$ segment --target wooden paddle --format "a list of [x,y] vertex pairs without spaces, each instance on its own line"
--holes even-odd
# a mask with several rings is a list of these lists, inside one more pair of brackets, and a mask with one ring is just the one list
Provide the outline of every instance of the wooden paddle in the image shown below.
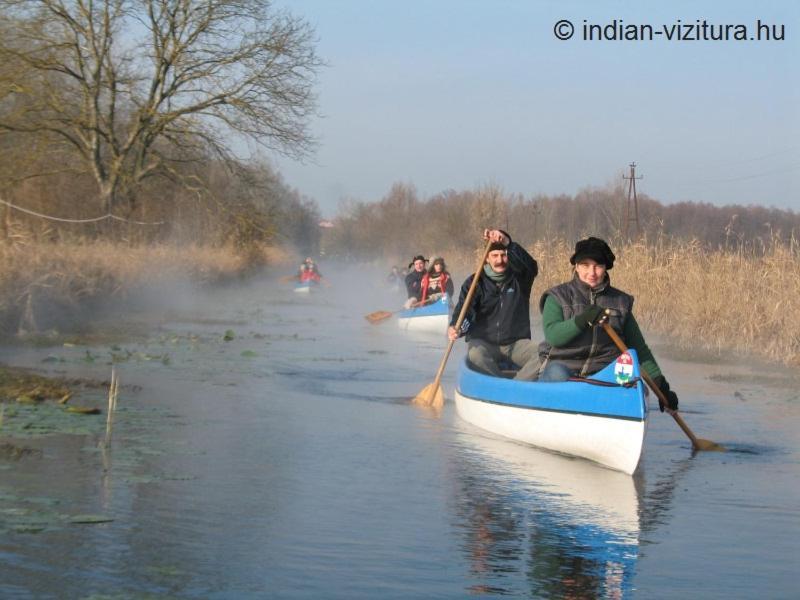
[[[440,384],[441,379],[455,340],[450,340],[435,377],[434,382],[426,386],[413,400],[414,403],[424,406],[430,406],[438,410],[442,408],[444,404],[444,396]],[[491,247],[492,241],[488,240],[481,258],[478,264],[471,284],[469,288],[457,320],[455,326],[456,331],[460,330],[463,321],[470,306],[485,262]]]
[[393,311],[375,311],[364,316],[370,323],[375,324],[382,322],[397,313],[407,310],[411,310],[431,304],[439,300],[438,298],[436,299],[428,299],[423,303],[419,303],[408,309],[403,308]]
[[[674,419],[683,431],[690,439],[695,450],[714,451],[725,451],[726,449],[721,445],[709,440],[697,438],[682,418],[677,411],[670,410],[666,396],[656,384],[647,372],[641,369],[640,374],[650,388],[656,395],[665,409]],[[599,323],[622,353],[627,352],[628,349],[623,341],[610,325],[607,321],[607,313]]]

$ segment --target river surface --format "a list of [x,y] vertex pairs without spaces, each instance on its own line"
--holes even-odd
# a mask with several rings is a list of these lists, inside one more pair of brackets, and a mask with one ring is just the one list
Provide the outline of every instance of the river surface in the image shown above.
[[357,292],[375,287],[368,270],[342,270],[320,294],[296,295],[289,284],[266,280],[235,289],[179,295],[156,319],[152,308],[136,341],[0,349],[1,361],[64,376],[109,379],[112,358],[122,386],[109,437],[103,389],[82,391],[72,402],[104,408],[102,415],[70,415],[70,430],[45,428],[56,407],[6,407],[0,442],[7,449],[0,457],[0,598],[593,598],[797,598],[797,574],[800,570],[800,397],[790,382],[755,365],[679,360],[654,350],[680,399],[683,416],[697,435],[726,445],[728,452],[693,454],[688,440],[670,417],[652,410],[643,461],[634,477],[492,437],[460,421],[451,403],[457,362],[463,358],[464,343],[457,343],[442,381],[449,402],[440,416],[410,404],[410,399],[433,379],[447,343],[444,336],[402,333],[393,319],[373,326],[362,317],[373,310],[395,310],[402,299],[388,289],[364,296]]

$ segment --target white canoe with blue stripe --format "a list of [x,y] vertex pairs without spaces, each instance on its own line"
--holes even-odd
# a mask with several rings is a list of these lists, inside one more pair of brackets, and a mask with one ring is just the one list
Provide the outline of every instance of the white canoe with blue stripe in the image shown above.
[[485,375],[472,370],[465,361],[459,369],[455,399],[458,414],[466,421],[483,429],[513,440],[568,455],[585,458],[610,468],[631,474],[636,470],[642,454],[648,415],[644,384],[640,377],[639,364],[634,350],[629,350],[601,371],[591,376],[592,383],[584,381],[551,382],[527,382]]
[[441,299],[421,307],[403,310],[399,312],[397,321],[400,328],[405,330],[422,331],[445,334],[448,326],[450,317],[449,312],[449,299],[447,295],[443,295]]
[[314,280],[308,280],[300,282],[299,281],[295,283],[294,291],[297,293],[310,293],[318,287],[318,282]]

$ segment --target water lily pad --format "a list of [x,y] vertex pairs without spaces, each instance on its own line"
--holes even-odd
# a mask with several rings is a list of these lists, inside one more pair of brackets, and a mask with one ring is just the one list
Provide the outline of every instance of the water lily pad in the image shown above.
[[83,515],[75,515],[68,518],[68,522],[75,524],[92,524],[105,523],[114,521],[114,518],[104,515],[97,515],[85,514]]
[[92,415],[101,414],[101,409],[94,407],[70,406],[66,408],[66,412],[81,414]]
[[241,351],[241,356],[244,357],[248,358],[257,357],[258,353],[254,351],[250,350],[246,350],[242,352]]
[[223,338],[224,341],[231,341],[235,338],[235,334],[233,330],[227,329],[229,330],[226,330],[224,335]]

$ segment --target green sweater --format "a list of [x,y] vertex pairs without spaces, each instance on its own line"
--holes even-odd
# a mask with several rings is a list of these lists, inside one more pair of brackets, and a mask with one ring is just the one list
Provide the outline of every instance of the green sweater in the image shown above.
[[[547,295],[542,313],[542,320],[545,339],[551,346],[558,347],[566,346],[582,332],[573,318],[564,320],[562,308],[552,295]],[[653,378],[661,375],[661,370],[645,340],[643,335],[633,315],[631,313],[626,321],[622,337],[626,344],[637,352],[641,367]]]

